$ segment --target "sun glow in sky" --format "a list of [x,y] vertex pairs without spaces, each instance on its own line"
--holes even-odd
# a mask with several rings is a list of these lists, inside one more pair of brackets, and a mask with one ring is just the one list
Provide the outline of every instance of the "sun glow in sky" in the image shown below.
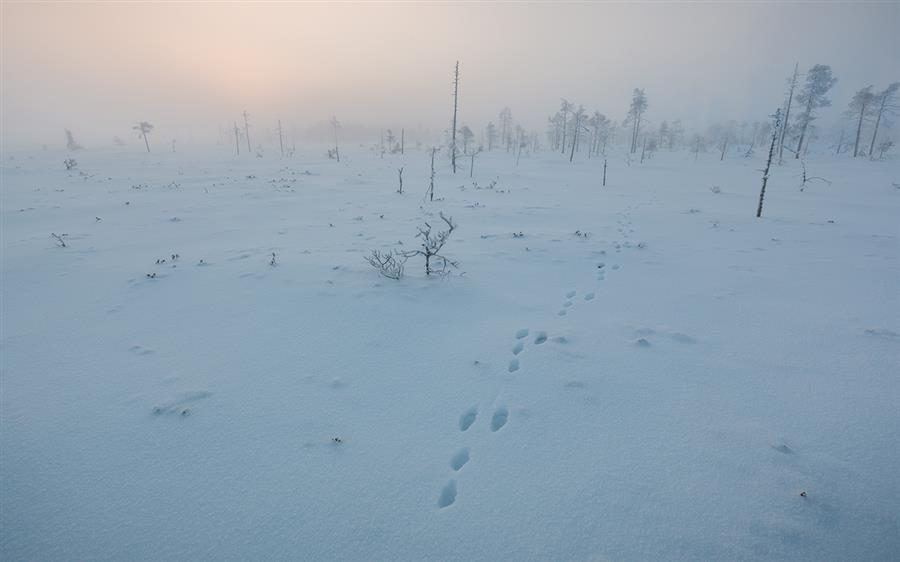
[[785,79],[797,60],[803,69],[817,63],[831,64],[839,81],[833,96],[841,110],[854,90],[873,82],[877,88],[899,79],[900,3],[791,4],[601,3],[540,4],[292,3],[98,3],[14,2],[2,1],[2,135],[5,143],[56,141],[63,127],[78,130],[83,138],[109,139],[115,134],[126,135],[132,122],[145,118],[175,134],[211,138],[246,109],[259,120],[283,119],[303,128],[337,114],[344,122],[374,126],[446,128],[453,63],[461,60],[461,120],[479,129],[507,104],[521,122],[540,131],[562,96],[618,119],[625,115],[632,87],[645,87],[650,100],[649,119],[681,119],[701,125],[712,119],[760,120],[780,103]]

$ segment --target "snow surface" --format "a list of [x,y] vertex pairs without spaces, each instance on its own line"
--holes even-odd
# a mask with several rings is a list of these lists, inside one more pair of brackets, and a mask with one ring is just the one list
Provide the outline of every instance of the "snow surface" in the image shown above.
[[[755,218],[762,159],[664,152],[642,165],[610,157],[608,187],[600,187],[601,162],[546,153],[516,160],[503,152],[478,156],[474,181],[465,170],[453,177],[441,159],[434,203],[424,202],[429,156],[425,151],[381,159],[362,149],[347,149],[340,165],[313,148],[292,159],[231,157],[222,150],[176,153],[76,152],[79,168],[66,173],[59,152],[5,152],[2,164],[2,427],[0,435],[0,558],[5,560],[202,559],[415,560],[431,559],[700,560],[897,560],[900,544],[900,211],[900,163],[810,157],[809,174],[829,178],[799,191],[799,163],[774,168],[762,219]],[[416,226],[441,210],[460,224],[443,252],[461,265],[452,279],[427,279],[420,259],[410,259],[402,282],[382,278],[362,260],[371,249],[414,248]],[[404,166],[405,194],[395,193],[398,167]],[[66,234],[61,248],[49,233]]]

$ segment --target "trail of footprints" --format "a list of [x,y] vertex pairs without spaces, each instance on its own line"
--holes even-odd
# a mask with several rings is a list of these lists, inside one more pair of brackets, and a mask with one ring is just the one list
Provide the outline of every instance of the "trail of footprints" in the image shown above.
[[[438,507],[442,509],[450,506],[457,500],[457,482],[455,478],[451,478],[443,488],[438,499]],[[508,422],[509,414],[507,407],[501,406],[496,408],[490,420],[489,428],[491,432],[496,432],[502,429]],[[452,470],[458,473],[470,460],[470,451],[469,447],[463,447],[452,456],[449,463]],[[459,421],[459,428],[461,432],[467,432],[475,423],[478,416],[478,408],[474,406],[461,415]]]
[[[532,334],[528,328],[523,328],[516,331],[515,338],[511,351],[513,356],[508,363],[508,373],[515,373],[521,369],[521,355],[525,348],[527,341]],[[457,480],[454,476],[445,484],[440,493],[437,504],[439,509],[448,508],[456,502],[458,493]],[[496,433],[506,426],[509,420],[509,411],[504,405],[496,408],[490,419],[489,428],[492,433]],[[463,447],[452,456],[449,464],[454,473],[460,472],[471,460],[471,450],[467,447]],[[458,425],[460,432],[466,433],[478,421],[478,406],[473,406],[460,415]],[[562,305],[557,315],[561,317],[567,316],[579,299],[577,291],[570,290],[565,293]],[[619,221],[619,231],[626,240],[633,231],[629,217],[630,209],[623,214],[623,220]],[[536,346],[542,345],[548,341],[548,334],[544,331],[536,331],[533,335],[532,343]],[[604,282],[607,270],[606,263],[601,262],[596,265],[597,282]],[[592,291],[583,294],[580,299],[586,302],[593,301],[597,295]],[[624,245],[614,241],[613,245],[617,253],[624,247],[631,247],[627,240]],[[620,269],[618,264],[614,264],[608,269],[615,270]],[[555,341],[565,341],[564,337],[558,337]]]

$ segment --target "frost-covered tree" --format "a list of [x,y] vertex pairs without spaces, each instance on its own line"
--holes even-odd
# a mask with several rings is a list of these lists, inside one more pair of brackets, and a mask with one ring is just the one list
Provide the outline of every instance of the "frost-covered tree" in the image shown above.
[[334,154],[337,162],[340,163],[340,156],[338,144],[338,131],[341,126],[339,122],[336,118],[336,116],[333,116],[330,121],[333,130],[334,142],[335,143]]
[[252,152],[251,144],[249,134],[249,127],[248,114],[246,110],[243,111],[244,127],[244,131],[245,139],[247,143],[247,147],[248,153]]
[[67,150],[72,151],[77,151],[83,148],[80,144],[75,141],[74,134],[69,130],[65,128],[65,133],[67,144]]
[[610,123],[609,119],[598,111],[595,111],[588,121],[588,125],[592,130],[592,145],[591,149],[594,154],[600,154],[601,152],[605,154],[607,141],[609,136]]
[[576,151],[580,134],[583,128],[583,123],[585,112],[584,106],[579,105],[577,109],[573,109],[573,127],[572,125],[573,136],[570,154],[570,162],[573,161],[575,151]]
[[458,150],[457,149],[456,139],[457,127],[458,105],[459,66],[458,60],[455,65],[454,76],[453,111],[451,131],[451,144],[450,146],[452,172],[456,174],[456,158]]
[[488,122],[485,132],[485,136],[487,143],[487,149],[490,153],[492,150],[497,138],[497,130],[495,124],[492,122]]
[[675,119],[672,123],[669,128],[667,142],[668,148],[671,150],[678,148],[684,143],[685,131],[682,121],[679,119]]
[[[894,82],[888,86],[885,90],[877,94],[874,99],[873,110],[875,121],[869,152],[871,157],[874,153],[876,138],[881,124],[887,116],[896,114],[900,108],[897,102],[897,94],[900,87],[900,82]],[[885,150],[889,150],[893,143],[882,149],[882,156]]]
[[407,258],[419,255],[424,257],[426,275],[438,274],[443,275],[449,273],[450,267],[457,267],[457,262],[449,259],[440,254],[442,249],[457,226],[450,217],[445,216],[441,211],[438,216],[447,226],[447,230],[439,230],[435,232],[431,225],[426,221],[419,227],[417,237],[421,239],[420,249],[403,252],[403,256]]
[[664,120],[660,125],[658,133],[658,142],[660,147],[665,146],[668,137],[669,131],[669,126],[668,122]]
[[772,161],[775,150],[776,143],[779,137],[781,122],[781,109],[779,108],[773,116],[772,133],[769,151],[765,167],[763,171],[761,191],[760,193],[756,217],[760,218],[762,213],[765,193],[769,176]]
[[[790,113],[799,75],[799,63],[795,63],[795,68],[791,78],[788,81],[789,87],[787,99],[785,104],[784,121],[785,124],[789,123]],[[788,126],[781,127],[779,146],[778,145],[779,162],[783,164],[783,153],[785,140],[785,136]]]
[[644,90],[639,88],[634,88],[632,101],[627,118],[626,123],[631,123],[632,127],[632,136],[630,152],[635,153],[637,148],[640,130],[642,116],[648,107],[648,102]]
[[144,121],[137,123],[133,128],[134,130],[138,131],[138,136],[144,140],[148,154],[150,151],[148,137],[150,132],[152,131],[154,127],[151,123]]
[[504,107],[499,114],[498,119],[500,126],[500,137],[502,141],[505,144],[507,152],[510,150],[512,144],[513,126],[513,118],[511,110],[509,107]]
[[463,154],[466,155],[468,154],[468,148],[469,144],[474,138],[474,133],[467,125],[463,125],[460,130],[460,134],[462,139],[463,147]]
[[561,135],[561,153],[564,154],[566,150],[567,130],[567,121],[569,112],[573,111],[573,104],[562,97],[560,107],[562,128]]
[[799,138],[794,158],[799,159],[809,126],[816,117],[815,112],[818,108],[830,106],[831,102],[826,96],[828,92],[837,81],[832,75],[831,66],[816,64],[807,72],[804,86],[797,96],[797,101],[800,111],[796,119],[799,132]]
[[855,117],[857,122],[854,146],[853,157],[857,157],[859,153],[859,146],[863,123],[871,109],[871,105],[875,97],[872,91],[873,86],[869,85],[859,90],[853,97],[849,105],[848,115]]

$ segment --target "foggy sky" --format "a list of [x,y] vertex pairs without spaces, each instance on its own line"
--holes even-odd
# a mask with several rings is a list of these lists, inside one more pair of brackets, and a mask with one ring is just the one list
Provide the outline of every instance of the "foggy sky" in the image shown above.
[[274,127],[276,118],[304,129],[335,115],[346,124],[444,130],[450,119],[452,66],[461,61],[460,121],[478,131],[507,104],[517,121],[542,133],[561,96],[618,120],[625,116],[633,87],[645,88],[651,105],[646,117],[653,124],[681,117],[689,128],[721,119],[753,120],[766,118],[783,100],[784,82],[797,61],[803,70],[817,63],[830,64],[839,80],[832,93],[834,107],[821,114],[826,126],[841,113],[855,90],[872,83],[877,90],[900,78],[900,2],[844,3],[436,4],[183,4],[17,3],[2,1],[2,15],[2,121],[0,135],[5,146],[63,143],[62,129],[71,128],[84,144],[109,144],[115,134],[134,142],[130,127],[138,120],[152,121],[160,138],[215,139],[218,126],[229,126],[246,108],[257,130]]

